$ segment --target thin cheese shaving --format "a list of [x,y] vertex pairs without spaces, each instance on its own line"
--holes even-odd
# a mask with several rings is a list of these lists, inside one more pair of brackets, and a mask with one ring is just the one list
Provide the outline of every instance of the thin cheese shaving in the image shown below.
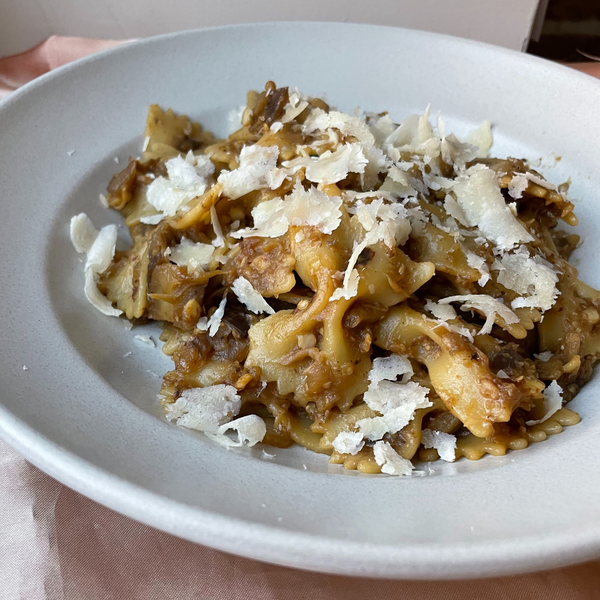
[[210,212],[211,221],[215,235],[215,239],[213,240],[212,245],[216,247],[225,247],[225,240],[219,220],[215,205],[211,205]]
[[455,310],[451,305],[447,304],[438,304],[429,299],[428,299],[424,307],[427,310],[437,319],[444,321],[450,321],[457,318],[457,314]]
[[233,283],[231,287],[232,290],[240,301],[251,311],[256,314],[264,313],[271,314],[275,314],[274,310],[258,292],[254,288],[250,282],[245,278],[240,275]]
[[527,177],[522,174],[515,174],[512,178],[508,185],[508,193],[512,198],[517,199],[522,198],[524,192],[527,188],[529,183]]
[[447,462],[454,462],[456,459],[456,453],[457,441],[454,435],[438,431],[427,429],[422,430],[422,444],[424,448],[433,448],[437,450],[441,459]]
[[254,227],[239,230],[231,234],[234,238],[255,237],[280,237],[286,233],[290,225],[315,227],[324,233],[330,234],[340,225],[341,213],[339,209],[343,200],[337,196],[329,196],[313,187],[305,190],[301,184],[297,181],[291,193],[283,199],[277,198],[260,203],[251,211],[254,222]]
[[481,276],[478,281],[478,284],[483,287],[490,279],[490,272],[489,268],[485,259],[474,253],[469,251],[465,251],[468,266],[479,271]]
[[[262,418],[254,414],[250,414],[231,421],[227,422],[220,426],[216,432],[206,431],[206,435],[213,440],[225,447],[230,448],[241,447],[245,445],[251,447],[262,441],[266,433],[266,425]],[[233,439],[226,434],[232,430],[238,435]]]
[[117,237],[117,225],[107,225],[98,232],[90,219],[84,212],[72,218],[70,224],[70,234],[71,240],[77,252],[86,253],[87,257],[84,269],[84,293],[89,302],[103,314],[117,317],[122,314],[121,310],[113,307],[111,302],[97,288],[98,276],[104,272],[110,265],[115,253]]
[[519,317],[509,308],[499,300],[487,295],[482,294],[480,295],[463,295],[447,297],[440,300],[438,304],[448,304],[452,302],[458,302],[462,303],[461,311],[473,309],[485,315],[486,319],[484,326],[479,330],[479,335],[484,335],[490,333],[495,322],[496,316],[501,317],[506,324],[515,324],[520,322]]
[[521,243],[534,241],[529,233],[508,208],[500,190],[494,171],[481,165],[477,165],[467,170],[463,176],[458,177],[452,189],[457,201],[465,216],[464,224],[473,227],[478,227],[485,237],[493,241],[500,250],[508,250]]
[[92,246],[98,235],[98,232],[91,220],[84,212],[71,218],[70,225],[70,237],[73,245],[78,253],[88,253]]
[[513,309],[524,307],[538,308],[544,311],[550,309],[554,304],[559,293],[556,287],[558,277],[552,266],[540,256],[531,257],[527,249],[523,248],[513,254],[506,254],[494,262],[492,268],[498,272],[497,281],[505,287],[518,293],[520,297],[515,299],[510,303]]
[[390,475],[403,476],[410,476],[414,468],[412,462],[400,456],[392,447],[388,442],[378,441],[373,447],[374,456],[376,463],[380,466],[382,472]]
[[274,175],[270,173],[275,170],[279,154],[279,148],[275,146],[266,147],[257,145],[251,145],[242,147],[239,157],[240,166],[232,171],[222,171],[218,178],[218,182],[222,184],[222,194],[233,200],[259,189],[266,188],[276,189],[283,181],[278,179],[278,186],[273,180]]
[[548,387],[543,391],[544,399],[543,408],[544,406],[544,415],[541,419],[526,421],[526,425],[530,426],[539,424],[544,422],[562,408],[562,399],[563,391],[560,385],[556,381],[552,381]]
[[168,160],[165,164],[168,175],[168,179],[162,176],[155,179],[147,188],[147,202],[158,211],[167,216],[174,216],[180,208],[194,198],[203,194],[208,186],[207,177],[214,173],[214,166],[209,157],[202,155],[196,156],[190,151],[185,158],[178,156]]
[[346,454],[355,455],[363,448],[365,443],[361,432],[342,431],[337,435],[332,444],[336,451],[342,454]]
[[220,326],[222,319],[224,315],[226,303],[226,295],[221,301],[218,307],[208,320],[207,324],[208,328],[209,336],[214,337],[218,330]]
[[218,434],[220,426],[228,422],[239,413],[241,405],[241,399],[236,390],[233,386],[221,384],[200,388],[185,389],[175,403],[166,405],[167,420],[175,421],[177,425],[210,433]]
[[186,266],[190,272],[196,272],[200,270],[207,270],[213,256],[215,248],[211,244],[195,243],[188,239],[183,237],[178,245],[171,248],[170,261],[180,266]]
[[357,173],[363,173],[368,162],[359,143],[341,145],[332,153],[329,149],[318,157],[300,157],[282,163],[283,167],[287,169],[290,173],[294,173],[301,168],[305,168],[306,179],[312,182],[328,184],[336,183],[346,178],[350,172]]

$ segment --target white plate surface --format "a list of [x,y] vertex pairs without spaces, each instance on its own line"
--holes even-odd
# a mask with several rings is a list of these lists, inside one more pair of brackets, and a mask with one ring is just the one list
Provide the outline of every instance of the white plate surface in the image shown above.
[[226,551],[279,564],[335,573],[425,579],[506,574],[551,567],[600,556],[600,441],[599,378],[595,377],[571,405],[583,416],[582,422],[545,442],[503,457],[433,466],[432,476],[407,478],[350,475],[303,449],[275,450],[275,459],[262,460],[260,450],[237,454],[214,445],[199,434],[174,427],[161,419],[155,398],[162,374],[171,364],[159,351],[133,341],[134,333],[158,333],[156,325],[127,331],[122,322],[98,314],[84,299],[82,266],[67,237],[70,215],[86,211],[96,223],[119,222],[119,215],[101,208],[97,197],[117,168],[113,159],[139,155],[147,106],[153,102],[189,115],[220,135],[228,133],[228,113],[243,103],[247,89],[260,89],[268,79],[323,97],[341,109],[389,110],[397,120],[432,103],[432,112],[442,109],[448,129],[460,133],[487,117],[495,124],[494,156],[545,157],[541,169],[554,183],[571,176],[585,244],[575,258],[585,280],[599,286],[600,220],[596,190],[600,189],[600,83],[563,67],[491,46],[421,32],[349,24],[282,23],[207,29],[152,38],[85,59],[38,79],[0,104],[0,249],[0,313],[3,319],[0,352],[0,436],[36,465],[74,489],[122,513],[176,535]]

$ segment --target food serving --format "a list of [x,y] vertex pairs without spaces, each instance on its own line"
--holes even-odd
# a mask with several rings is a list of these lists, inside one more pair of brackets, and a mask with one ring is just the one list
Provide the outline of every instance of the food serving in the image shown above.
[[488,158],[493,136],[487,121],[462,141],[446,131],[441,115],[433,128],[428,110],[396,124],[388,114],[349,115],[332,109],[325,102],[268,82],[263,93],[250,92],[239,129],[221,141],[184,116],[150,106],[142,155],[112,178],[103,202],[123,215],[133,242],[127,250],[117,250],[117,226],[109,225],[98,231],[84,213],[71,219],[71,237],[76,249],[85,254],[85,295],[103,314],[136,322],[161,321],[163,349],[176,367],[165,375],[159,396],[168,420],[199,431],[227,447],[262,443],[283,448],[295,443],[330,456],[330,461],[365,473],[415,474],[414,460],[476,459],[523,448],[580,421],[578,415],[564,406],[590,377],[599,352],[600,293],[580,281],[568,258],[581,239],[556,225],[577,225],[567,188],[549,183],[524,160]]

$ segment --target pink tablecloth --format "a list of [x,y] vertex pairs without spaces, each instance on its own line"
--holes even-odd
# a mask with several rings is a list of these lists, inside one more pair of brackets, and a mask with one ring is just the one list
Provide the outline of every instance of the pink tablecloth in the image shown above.
[[[58,483],[28,463],[0,441],[0,600],[232,600],[329,599],[336,600],[391,599],[424,600],[539,600],[590,600],[600,598],[600,561],[532,575],[474,581],[442,582],[381,581],[314,574],[264,564],[232,556],[178,539],[131,520],[97,504]],[[69,61],[120,42],[54,37],[25,53],[0,60],[0,97],[47,71]],[[581,69],[600,77],[600,64],[589,64]]]

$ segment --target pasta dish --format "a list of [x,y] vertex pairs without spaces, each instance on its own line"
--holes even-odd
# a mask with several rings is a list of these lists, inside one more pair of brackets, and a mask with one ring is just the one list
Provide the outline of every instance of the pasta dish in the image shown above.
[[326,102],[268,82],[263,92],[249,92],[239,130],[219,141],[194,121],[154,105],[149,108],[142,154],[112,178],[102,202],[121,213],[133,241],[128,249],[117,249],[117,225],[96,229],[85,213],[71,219],[71,238],[77,251],[86,253],[84,294],[101,313],[138,323],[161,321],[163,352],[171,357],[175,368],[164,375],[159,397],[168,421],[200,431],[227,447],[261,443],[285,449],[295,442],[352,470],[410,476],[415,461],[471,459],[522,449],[580,421],[578,415],[564,406],[590,378],[599,354],[600,293],[583,283],[568,258],[581,239],[557,224],[577,225],[567,186],[550,184],[524,160],[487,157],[493,140],[489,121],[461,140],[446,131],[442,116],[412,115],[397,125],[387,113],[352,115],[334,110]]

